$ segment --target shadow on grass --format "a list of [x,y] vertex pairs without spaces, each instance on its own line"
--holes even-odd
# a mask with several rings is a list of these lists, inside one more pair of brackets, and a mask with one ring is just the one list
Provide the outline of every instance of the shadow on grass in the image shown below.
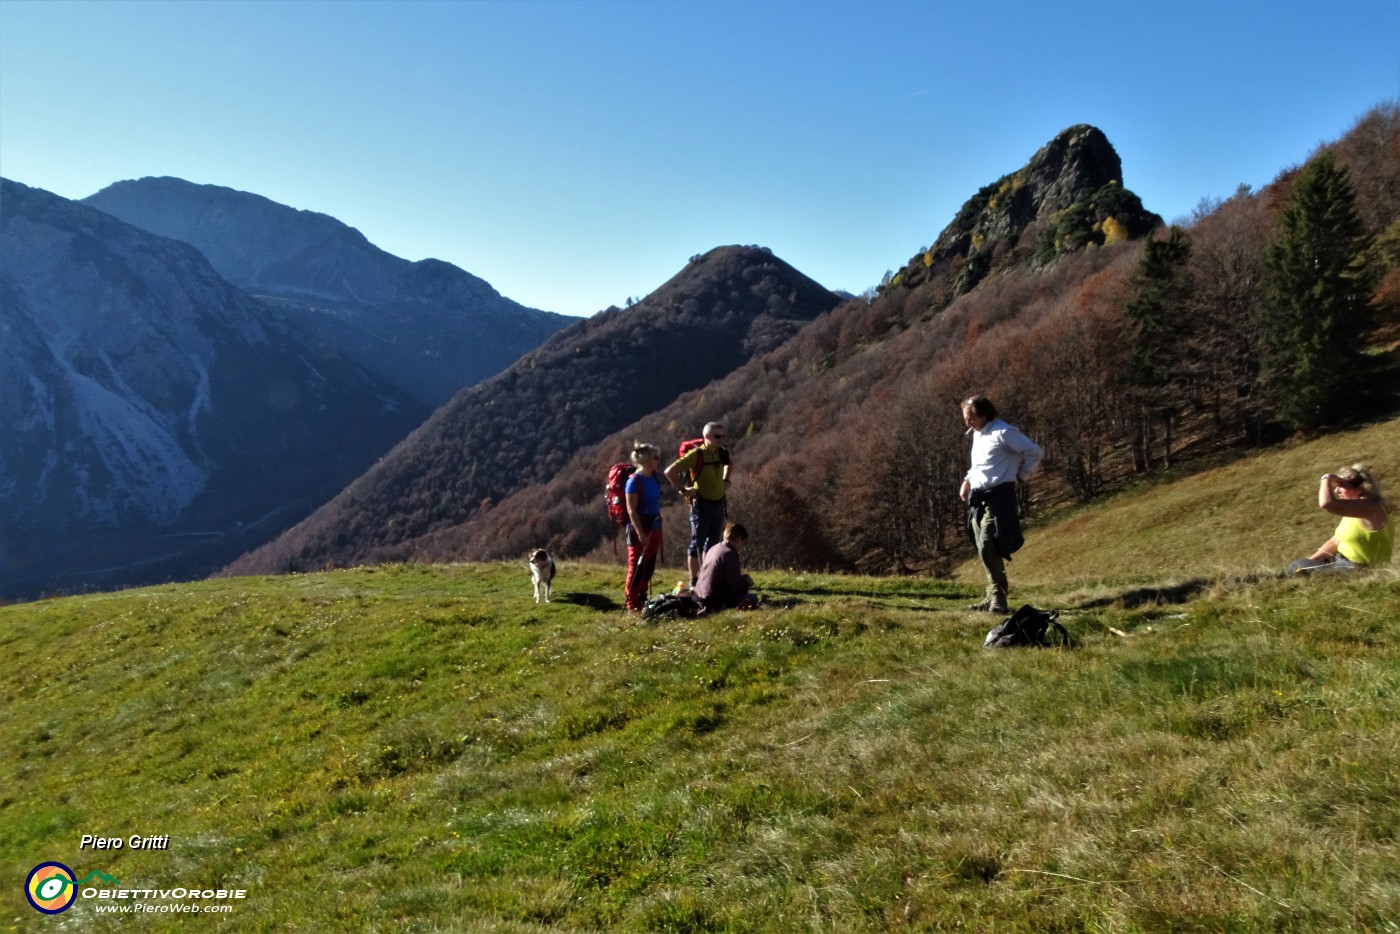
[[572,592],[560,596],[555,599],[560,602],[583,607],[602,612],[611,612],[621,610],[624,606],[606,595],[582,592]]
[[871,593],[848,589],[839,590],[823,587],[804,587],[800,589],[790,589],[779,587],[763,588],[765,593],[782,595],[805,596],[811,597],[818,596],[860,596],[865,597],[874,596]]
[[760,589],[770,607],[787,608],[828,598],[843,598],[849,600],[862,600],[877,607],[915,612],[945,611],[949,608],[940,604],[950,601],[962,609],[968,598],[966,594],[924,593],[913,591],[886,591],[852,588],[833,588],[822,586],[804,587],[799,588],[765,587]]
[[1212,583],[1204,577],[1169,586],[1135,588],[1116,595],[1109,595],[1084,602],[1073,608],[1077,610],[1094,609],[1119,604],[1128,609],[1134,609],[1142,606],[1185,603],[1206,589]]

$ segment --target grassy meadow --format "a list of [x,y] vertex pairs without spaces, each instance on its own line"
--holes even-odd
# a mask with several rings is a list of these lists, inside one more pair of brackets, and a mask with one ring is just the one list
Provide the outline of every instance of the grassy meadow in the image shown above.
[[[1008,567],[1014,582],[1059,586],[1068,580],[1137,580],[1156,584],[1174,577],[1190,579],[1272,574],[1295,558],[1308,555],[1328,538],[1337,523],[1315,507],[1319,475],[1359,461],[1373,465],[1389,499],[1400,503],[1400,419],[1393,418],[1358,429],[1336,432],[1308,442],[1291,442],[1205,467],[1189,461],[1181,469],[1139,480],[1133,488],[1090,504],[1027,534],[1027,544]],[[981,568],[976,564],[963,568],[959,580],[980,580]]]
[[[0,607],[0,891],[4,930],[423,931],[1400,931],[1400,572],[1298,582],[1263,572],[1325,539],[1332,525],[1313,507],[1316,474],[1361,456],[1400,466],[1395,423],[1293,446],[1141,489],[1032,529],[1011,570],[1017,598],[1061,609],[1077,649],[983,653],[981,639],[995,619],[964,611],[982,588],[966,568],[952,581],[767,572],[755,574],[771,608],[654,625],[623,615],[618,567],[564,563],[552,605],[534,605],[524,565],[388,566],[303,576],[217,580]],[[228,914],[104,914],[90,897],[54,918],[35,913],[22,896],[27,872],[48,859],[112,876],[127,890],[245,889]],[[168,850],[80,850],[81,836],[169,835]]]

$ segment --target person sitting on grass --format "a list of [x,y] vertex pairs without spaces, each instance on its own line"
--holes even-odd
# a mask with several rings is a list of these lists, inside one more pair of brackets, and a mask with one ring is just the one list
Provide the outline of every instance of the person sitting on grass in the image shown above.
[[741,523],[729,522],[724,528],[722,541],[714,545],[705,553],[693,593],[705,613],[731,608],[751,608],[758,603],[750,593],[753,583],[750,576],[742,572],[739,547],[748,540],[747,530]]
[[1363,464],[1355,464],[1321,476],[1318,492],[1318,507],[1341,518],[1333,536],[1309,557],[1296,560],[1289,565],[1288,574],[1312,573],[1321,570],[1336,571],[1384,565],[1391,562],[1395,535],[1395,524],[1388,511],[1388,505],[1369,467]]

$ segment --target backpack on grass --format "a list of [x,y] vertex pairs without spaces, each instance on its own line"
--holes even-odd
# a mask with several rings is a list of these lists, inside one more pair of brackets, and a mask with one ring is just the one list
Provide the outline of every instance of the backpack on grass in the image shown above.
[[1072,647],[1073,641],[1067,631],[1057,620],[1060,611],[1044,611],[1026,603],[989,632],[984,642],[983,649],[1021,647],[1049,647],[1057,645],[1064,648]]
[[671,593],[652,598],[644,605],[641,616],[645,620],[655,620],[685,618],[692,618],[699,615],[700,607],[697,601],[690,596]]

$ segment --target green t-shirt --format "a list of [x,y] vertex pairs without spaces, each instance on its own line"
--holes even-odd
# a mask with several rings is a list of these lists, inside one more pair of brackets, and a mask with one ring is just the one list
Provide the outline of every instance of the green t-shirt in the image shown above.
[[708,500],[720,500],[725,498],[724,468],[729,462],[728,450],[722,447],[713,452],[706,451],[700,446],[689,451],[677,461],[684,479],[688,481],[698,461],[701,467],[696,485],[699,497]]
[[1341,520],[1335,533],[1338,544],[1338,552],[1342,557],[1355,563],[1374,567],[1387,564],[1391,561],[1395,532],[1395,523],[1387,517],[1387,523],[1382,528],[1373,532],[1368,530],[1358,519],[1347,517]]

